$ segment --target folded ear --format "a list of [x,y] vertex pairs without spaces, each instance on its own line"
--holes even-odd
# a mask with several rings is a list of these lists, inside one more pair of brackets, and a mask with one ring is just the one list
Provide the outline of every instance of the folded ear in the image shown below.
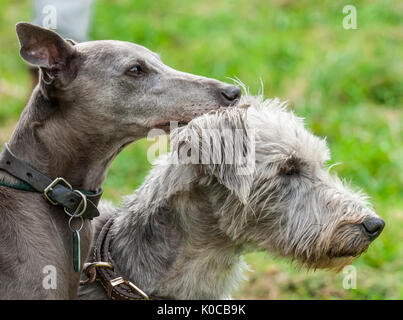
[[211,177],[215,177],[218,182],[223,185],[243,203],[246,203],[249,196],[253,181],[253,176],[255,165],[254,132],[247,127],[246,122],[246,110],[238,108],[233,108],[202,116],[192,121],[186,126],[173,133],[171,138],[173,150],[178,151],[178,162],[196,165],[200,168],[199,172],[204,176]]
[[75,49],[73,45],[66,41],[56,33],[50,30],[28,23],[23,22],[16,25],[16,30],[21,47],[20,54],[23,59],[30,64],[41,68],[45,71],[47,78],[47,82],[54,80],[55,78],[59,78],[60,82],[63,84],[71,78],[71,73],[69,76],[71,59],[75,52]]
[[78,43],[72,39],[64,39],[73,46],[74,46]]

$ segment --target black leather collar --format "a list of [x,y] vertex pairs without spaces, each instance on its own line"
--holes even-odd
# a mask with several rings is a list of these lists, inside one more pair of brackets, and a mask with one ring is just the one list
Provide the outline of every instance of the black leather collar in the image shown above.
[[[99,216],[99,212],[97,207],[103,192],[102,188],[95,192],[87,191],[74,190],[70,184],[65,179],[61,178],[52,179],[32,167],[12,154],[6,143],[0,155],[0,168],[20,180],[31,186],[34,191],[42,193],[47,201],[54,205],[62,206],[69,215],[74,215],[89,219]],[[13,187],[8,184],[7,187]]]

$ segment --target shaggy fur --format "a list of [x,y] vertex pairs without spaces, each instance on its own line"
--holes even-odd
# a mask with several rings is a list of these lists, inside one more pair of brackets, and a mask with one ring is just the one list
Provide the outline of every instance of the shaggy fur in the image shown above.
[[[109,205],[102,207],[103,217],[98,220],[98,231],[109,216],[114,216],[115,220],[112,231],[114,236],[110,249],[117,268],[131,281],[148,293],[153,295],[178,299],[228,299],[242,278],[242,271],[247,267],[242,258],[243,253],[253,250],[265,250],[297,261],[309,268],[331,268],[340,269],[366,250],[371,241],[361,224],[366,217],[377,218],[367,201],[366,196],[359,192],[354,192],[335,175],[330,174],[326,164],[330,157],[325,140],[318,138],[305,129],[303,121],[291,112],[285,110],[285,105],[276,99],[263,101],[259,98],[243,97],[240,104],[250,108],[233,108],[197,118],[172,134],[173,151],[161,159],[138,190],[132,195],[127,197],[120,208],[114,208]],[[229,153],[240,155],[230,164],[216,163],[192,164],[193,159],[203,159],[202,153],[216,160],[212,150],[220,150],[222,159]],[[107,297],[101,286],[97,285],[81,288],[79,296],[83,299],[100,299]],[[204,128],[210,128],[209,143],[202,139]],[[230,133],[240,131],[244,134],[231,137]],[[234,145],[242,146],[238,151],[233,149]]]

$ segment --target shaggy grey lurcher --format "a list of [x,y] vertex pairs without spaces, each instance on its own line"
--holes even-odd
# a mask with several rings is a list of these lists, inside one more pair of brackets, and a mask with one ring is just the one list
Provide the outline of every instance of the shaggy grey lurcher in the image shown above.
[[[326,163],[329,159],[329,151],[324,140],[316,137],[306,130],[302,120],[287,110],[278,99],[263,101],[259,98],[243,97],[240,104],[250,108],[232,108],[203,116],[192,121],[188,125],[173,132],[173,151],[161,160],[134,194],[126,198],[119,209],[105,204],[102,208],[103,214],[98,220],[98,230],[112,215],[115,219],[111,229],[113,239],[109,249],[117,269],[129,280],[150,295],[180,299],[218,299],[229,298],[241,279],[246,265],[242,259],[242,253],[253,250],[264,250],[298,261],[309,268],[322,268],[339,269],[364,252],[383,229],[385,223],[372,210],[363,194],[355,192],[341,182],[338,177],[329,173]],[[80,289],[81,299],[108,298],[101,286],[97,284]],[[202,159],[217,160],[217,151],[220,159],[231,153],[234,161],[212,161],[208,164],[192,164],[196,158],[202,163]]]

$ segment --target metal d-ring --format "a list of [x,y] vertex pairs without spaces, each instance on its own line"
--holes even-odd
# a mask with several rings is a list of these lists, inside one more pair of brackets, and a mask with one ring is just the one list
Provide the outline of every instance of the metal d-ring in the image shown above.
[[[71,217],[69,219],[68,223],[69,229],[73,232],[80,232],[83,227],[84,223],[83,217],[81,216],[77,216],[71,215]],[[79,218],[81,220],[81,224],[79,228],[75,229],[72,227],[71,223],[74,218]]]
[[[74,213],[70,213],[66,207],[64,207],[64,209],[65,213],[71,217],[73,217],[77,218],[82,216],[85,212],[87,208],[87,198],[83,193],[78,190],[74,190],[72,191],[80,195],[82,199],[77,207],[76,211]],[[83,207],[82,208],[80,212],[77,211],[81,208],[79,207]]]

